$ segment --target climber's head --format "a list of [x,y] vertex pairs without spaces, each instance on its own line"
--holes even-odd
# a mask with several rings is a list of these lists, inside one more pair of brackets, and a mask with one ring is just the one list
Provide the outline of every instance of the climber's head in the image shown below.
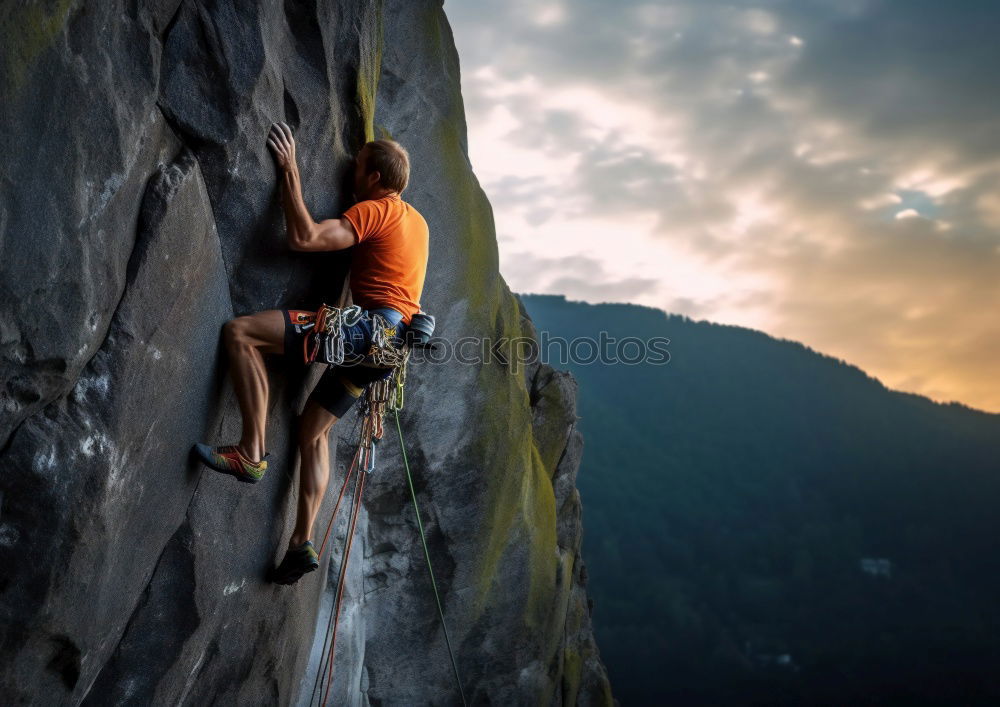
[[356,199],[361,200],[381,197],[393,192],[399,194],[407,187],[409,175],[409,158],[406,149],[393,140],[383,139],[366,143],[355,159],[354,189]]

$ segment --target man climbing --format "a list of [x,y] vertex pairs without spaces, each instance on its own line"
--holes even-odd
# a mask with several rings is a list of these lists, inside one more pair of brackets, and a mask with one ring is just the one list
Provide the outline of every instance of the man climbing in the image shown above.
[[[328,432],[360,396],[367,384],[390,375],[391,369],[374,367],[365,357],[371,347],[376,311],[396,329],[394,342],[400,346],[402,331],[418,311],[428,261],[429,235],[427,223],[415,208],[400,198],[410,179],[407,150],[391,139],[367,142],[354,159],[354,204],[340,218],[314,222],[304,204],[292,132],[284,123],[273,124],[267,141],[282,177],[282,200],[286,218],[288,244],[292,250],[314,252],[354,248],[349,282],[354,303],[363,308],[365,314],[355,325],[343,327],[345,364],[328,367],[309,397],[298,422],[300,481],[296,523],[285,556],[271,577],[276,583],[291,584],[319,566],[317,553],[311,540],[313,525],[329,480]],[[265,435],[268,386],[263,354],[281,354],[288,366],[304,366],[303,344],[316,312],[277,308],[234,318],[223,327],[224,341],[230,358],[232,379],[242,415],[242,436],[238,444],[216,447],[196,443],[195,452],[207,466],[243,481],[256,484],[266,471]]]

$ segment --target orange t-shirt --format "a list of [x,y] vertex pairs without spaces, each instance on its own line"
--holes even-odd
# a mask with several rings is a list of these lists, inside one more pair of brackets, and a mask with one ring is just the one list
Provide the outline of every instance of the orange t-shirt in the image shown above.
[[404,322],[409,323],[411,316],[420,310],[419,302],[425,278],[429,249],[429,231],[426,221],[416,209],[395,194],[381,198],[360,201],[345,212],[344,217],[354,226],[357,236],[351,268],[350,285],[354,302],[366,309],[390,307],[402,313]]

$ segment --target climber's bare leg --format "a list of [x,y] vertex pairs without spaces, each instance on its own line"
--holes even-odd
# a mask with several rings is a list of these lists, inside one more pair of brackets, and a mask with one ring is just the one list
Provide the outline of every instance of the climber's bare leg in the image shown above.
[[284,353],[284,320],[281,310],[267,310],[255,314],[238,317],[226,323],[223,330],[225,344],[230,360],[231,377],[242,414],[242,435],[238,446],[243,454],[252,461],[259,461],[264,454],[266,418],[268,395],[268,380],[263,358],[264,353]]
[[312,537],[312,529],[328,484],[330,463],[329,446],[328,438],[330,430],[339,418],[309,399],[299,419],[300,483],[296,523],[289,545],[293,549]]

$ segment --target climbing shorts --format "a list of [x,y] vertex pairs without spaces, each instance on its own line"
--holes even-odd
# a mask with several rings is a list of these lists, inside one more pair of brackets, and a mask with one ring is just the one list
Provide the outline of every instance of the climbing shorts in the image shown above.
[[[339,418],[344,416],[358,399],[368,384],[391,376],[392,368],[377,367],[365,360],[372,344],[373,326],[373,313],[378,312],[397,328],[394,343],[402,347],[404,325],[399,312],[388,308],[366,310],[356,325],[343,328],[344,351],[344,363],[336,366],[328,366],[308,398]],[[305,367],[304,350],[313,327],[304,328],[314,321],[316,312],[311,310],[283,309],[284,323],[284,360],[291,369],[301,369]]]

